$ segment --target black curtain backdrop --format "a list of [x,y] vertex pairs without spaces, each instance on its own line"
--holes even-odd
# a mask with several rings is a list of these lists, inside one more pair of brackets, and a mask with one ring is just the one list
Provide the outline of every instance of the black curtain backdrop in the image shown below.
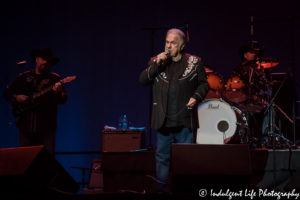
[[[175,27],[184,29],[188,24],[190,41],[187,46],[187,52],[200,56],[206,64],[214,67],[218,73],[227,78],[233,68],[241,62],[237,52],[238,48],[252,39],[250,35],[250,16],[254,16],[254,38],[265,46],[265,56],[276,58],[281,62],[271,72],[287,72],[294,62],[296,82],[299,76],[300,18],[298,10],[299,2],[289,0],[257,1],[177,1],[150,1],[136,0],[128,1],[114,0],[110,1],[52,0],[32,0],[22,1],[13,0],[0,3],[0,18],[1,30],[0,34],[1,46],[0,50],[1,64],[0,80],[2,84],[1,91],[19,73],[34,67],[33,63],[30,59],[30,53],[33,48],[51,47],[62,61],[52,69],[62,76],[77,75],[78,79],[66,85],[69,98],[66,104],[59,106],[56,151],[61,152],[100,151],[100,136],[104,125],[116,126],[120,115],[126,113],[132,126],[140,127],[144,126],[149,127],[149,92],[150,88],[139,85],[138,78],[141,71],[145,68],[152,53],[157,54],[163,51],[166,29]],[[18,131],[8,103],[0,97],[0,148],[13,147],[18,146]],[[70,169],[71,165],[90,167],[92,159],[99,155],[74,155],[62,154],[55,157],[60,161],[76,180],[81,181],[80,170]],[[16,62],[27,59],[28,65],[16,68]],[[156,136],[154,131],[152,136],[154,148]],[[149,28],[158,29],[152,33]]]

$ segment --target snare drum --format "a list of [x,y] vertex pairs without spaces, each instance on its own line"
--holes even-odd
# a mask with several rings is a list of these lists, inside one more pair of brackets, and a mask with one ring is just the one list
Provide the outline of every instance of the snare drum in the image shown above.
[[244,102],[247,98],[245,91],[245,85],[243,81],[243,80],[240,79],[240,77],[236,76],[228,79],[225,88],[226,86],[226,89],[223,96],[229,101],[232,102],[236,103],[240,103]]
[[245,143],[246,139],[246,130],[248,126],[247,120],[244,114],[236,107],[230,105],[224,101],[217,99],[211,99],[205,101],[199,105],[197,110],[198,114],[199,128],[197,129],[196,144],[219,144],[232,143],[237,137],[239,141],[235,143]]

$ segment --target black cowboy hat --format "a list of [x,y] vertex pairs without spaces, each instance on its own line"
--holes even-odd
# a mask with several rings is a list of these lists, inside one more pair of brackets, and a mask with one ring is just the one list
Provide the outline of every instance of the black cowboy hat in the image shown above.
[[53,52],[51,48],[46,48],[42,49],[33,49],[31,53],[31,58],[35,61],[36,58],[39,57],[40,57],[47,61],[48,64],[49,62],[50,66],[52,66],[56,65],[59,61],[60,59],[57,57],[53,57]]
[[244,54],[247,52],[255,53],[258,56],[262,56],[264,49],[264,47],[259,44],[258,41],[251,41],[250,44],[244,45],[242,45],[239,49],[238,53],[241,58],[244,58]]

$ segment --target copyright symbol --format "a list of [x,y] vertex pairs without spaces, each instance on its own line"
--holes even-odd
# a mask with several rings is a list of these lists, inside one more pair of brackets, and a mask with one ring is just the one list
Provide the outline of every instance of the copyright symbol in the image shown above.
[[205,189],[200,189],[199,192],[199,196],[201,197],[205,197],[207,194],[207,190]]

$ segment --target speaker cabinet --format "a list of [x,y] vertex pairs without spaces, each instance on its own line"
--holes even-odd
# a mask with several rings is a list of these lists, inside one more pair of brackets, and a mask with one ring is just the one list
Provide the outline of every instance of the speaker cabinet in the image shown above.
[[104,190],[106,192],[112,192],[129,191],[142,192],[147,191],[145,192],[149,193],[153,192],[154,183],[151,177],[155,176],[155,153],[152,151],[144,151],[139,152],[106,152],[102,153]]
[[30,193],[33,191],[37,192],[40,191],[47,191],[52,190],[65,192],[70,193],[76,193],[80,187],[67,172],[43,146],[32,146],[30,147],[8,148],[0,149],[0,191],[5,192],[10,192],[22,194],[22,192]]
[[127,152],[140,149],[143,147],[144,136],[145,132],[143,131],[133,131],[129,130],[125,131],[119,130],[112,130],[108,131],[106,130],[102,132],[102,152]]
[[251,170],[249,149],[248,145],[211,145],[189,144],[172,144],[171,165],[171,171],[172,189],[173,193],[197,193],[201,188],[212,189],[216,189],[220,188],[227,189],[244,189],[250,185]]

